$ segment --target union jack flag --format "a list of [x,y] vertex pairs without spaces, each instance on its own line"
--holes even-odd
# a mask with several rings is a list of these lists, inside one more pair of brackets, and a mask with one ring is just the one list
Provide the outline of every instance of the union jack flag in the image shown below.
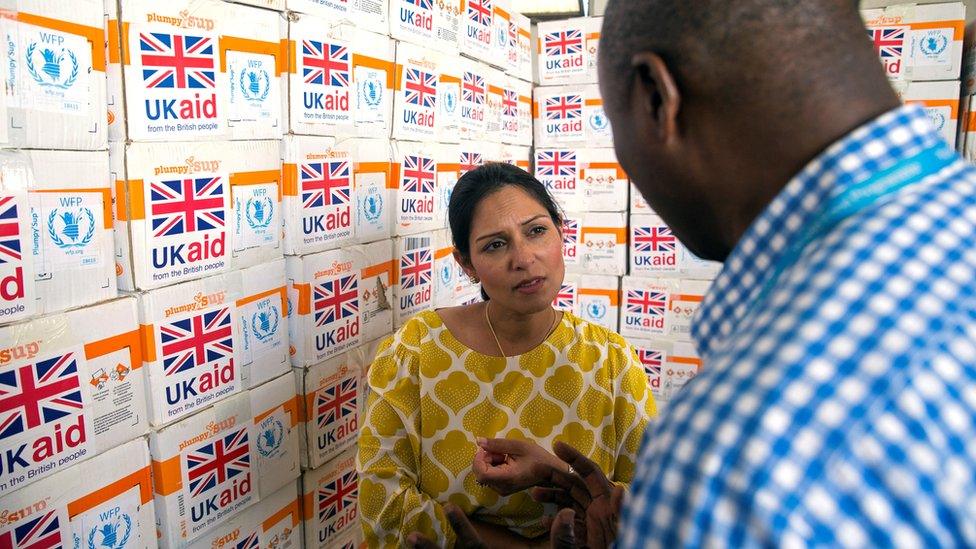
[[881,59],[899,59],[903,56],[903,51],[906,34],[905,27],[889,27],[885,28],[871,28],[867,29],[868,35],[872,40],[875,51]]
[[340,162],[333,162],[302,164],[301,175],[303,209],[349,204],[351,189],[350,164],[347,160]]
[[642,364],[648,376],[659,376],[665,359],[665,355],[663,351],[652,349],[644,349],[638,348],[637,351],[638,357]]
[[676,238],[669,227],[663,226],[655,226],[651,227],[633,227],[633,234],[634,246],[636,252],[674,252],[676,249]]
[[338,515],[346,509],[355,506],[358,500],[358,476],[356,471],[352,469],[333,481],[326,483],[317,491],[318,501],[318,514],[320,523]]
[[476,73],[466,71],[463,76],[462,89],[462,100],[478,104],[484,104],[486,97],[486,88],[484,78]]
[[359,310],[358,301],[358,277],[356,273],[323,282],[315,286],[314,295],[314,305],[316,326],[321,326],[358,314]]
[[491,0],[468,0],[467,7],[468,18],[479,25],[488,26],[492,25],[492,9]]
[[12,261],[20,261],[22,257],[21,253],[20,230],[17,203],[15,197],[11,196],[6,196],[0,199],[0,264],[6,263]]
[[579,223],[577,220],[569,219],[564,219],[562,224],[563,240],[564,245],[576,245],[579,237]]
[[140,49],[144,86],[148,88],[208,89],[216,88],[215,71],[215,51],[213,39],[206,37],[154,32],[152,33],[140,33]]
[[303,75],[304,83],[338,87],[348,87],[350,83],[350,56],[348,47],[312,40],[303,40],[302,44],[303,62]]
[[418,8],[427,10],[431,10],[433,5],[433,0],[403,0],[404,3],[414,6]]
[[186,464],[190,490],[194,497],[218,486],[230,479],[242,474],[247,475],[250,471],[250,460],[248,436],[246,427],[239,430],[220,437],[216,440],[199,446],[186,453]]
[[405,94],[405,101],[410,104],[431,108],[436,108],[436,89],[438,81],[437,75],[413,68],[406,69]]
[[545,104],[546,118],[550,120],[577,119],[582,117],[583,100],[581,95],[561,95],[558,96],[546,98]]
[[358,380],[354,377],[343,380],[319,392],[316,399],[317,422],[318,428],[324,428],[346,417],[355,416],[358,412]]
[[249,535],[235,545],[235,549],[258,549],[260,548],[258,532],[256,531],[249,534]]
[[61,549],[62,545],[58,516],[55,510],[20,524],[9,530],[0,534],[0,547],[15,549]]
[[405,253],[401,258],[400,263],[401,274],[400,279],[401,290],[410,288],[431,282],[432,262],[430,249],[424,249],[418,251]]
[[225,185],[219,176],[154,182],[150,184],[150,199],[152,226],[155,237],[168,236],[222,228],[225,223]]
[[518,91],[505,89],[503,95],[503,99],[502,103],[503,109],[503,115],[506,116],[514,117],[518,116]]
[[562,284],[553,304],[555,309],[559,310],[572,312],[573,309],[576,302],[577,290],[576,286],[573,284],[566,284]]
[[401,190],[405,192],[433,193],[435,189],[435,163],[433,159],[419,156],[407,155],[404,160]]
[[560,150],[536,151],[536,168],[538,176],[554,176],[559,177],[576,176],[577,172],[576,155],[575,151]]
[[196,315],[174,322],[163,324],[160,328],[164,375],[171,376],[224,358],[233,359],[233,340],[230,308],[224,308]]
[[546,33],[544,37],[546,55],[565,55],[582,53],[583,49],[583,35],[580,29],[562,31],[551,33]]
[[664,316],[667,305],[667,293],[650,290],[628,290],[627,295],[627,311],[631,313],[658,316]]
[[480,153],[466,152],[462,152],[460,156],[460,174],[463,175],[475,169],[483,164],[483,158]]
[[27,430],[82,412],[84,405],[78,373],[77,360],[74,353],[70,352],[63,355],[25,365],[0,373],[0,441],[19,434]]

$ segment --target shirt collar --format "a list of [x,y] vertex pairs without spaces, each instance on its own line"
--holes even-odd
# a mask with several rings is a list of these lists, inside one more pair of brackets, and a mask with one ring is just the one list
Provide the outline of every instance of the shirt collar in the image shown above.
[[916,106],[903,106],[886,113],[858,128],[829,147],[794,177],[752,223],[725,262],[724,268],[716,279],[698,312],[692,326],[692,336],[703,360],[722,345],[731,333],[746,320],[752,303],[757,299],[762,288],[791,243],[800,237],[803,227],[812,222],[827,198],[836,189],[865,180],[873,174],[938,143],[943,138],[932,126],[924,110]]

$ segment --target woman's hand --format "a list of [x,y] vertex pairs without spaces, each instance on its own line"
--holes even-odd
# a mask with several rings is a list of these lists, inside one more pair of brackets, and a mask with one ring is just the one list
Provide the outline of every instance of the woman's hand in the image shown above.
[[477,440],[478,448],[473,463],[473,471],[478,482],[491,488],[502,495],[506,496],[535,486],[546,480],[537,474],[537,471],[544,471],[553,468],[568,470],[568,465],[551,453],[533,442],[513,439],[488,439],[481,438]]

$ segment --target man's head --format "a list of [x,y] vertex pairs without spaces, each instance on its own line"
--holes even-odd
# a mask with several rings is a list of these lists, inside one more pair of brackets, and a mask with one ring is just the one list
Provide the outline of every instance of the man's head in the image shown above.
[[868,41],[854,0],[610,0],[602,32],[599,65],[601,90],[614,133],[615,146],[620,161],[650,204],[694,253],[710,259],[724,260],[742,233],[788,180],[819,152],[853,128],[898,104]]

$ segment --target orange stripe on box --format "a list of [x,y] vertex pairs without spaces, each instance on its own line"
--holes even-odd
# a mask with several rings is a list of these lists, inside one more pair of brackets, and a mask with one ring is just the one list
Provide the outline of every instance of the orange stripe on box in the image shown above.
[[93,27],[23,12],[18,12],[17,17],[18,21],[29,24],[84,37],[89,41],[92,47],[92,68],[103,73],[106,67],[105,29],[98,27]]
[[299,293],[298,298],[297,313],[300,315],[308,315],[311,311],[311,284],[293,283],[293,288]]
[[532,115],[534,119],[536,119],[540,118],[540,107],[539,102],[535,101],[533,102],[532,103]]
[[233,197],[233,187],[237,186],[263,184],[275,184],[278,188],[278,200],[282,200],[282,190],[280,182],[282,175],[281,170],[265,170],[261,171],[236,172],[230,174],[229,181],[231,188],[231,197]]
[[316,508],[314,504],[314,491],[309,493],[304,494],[302,498],[303,502],[302,508],[304,512],[304,521],[311,521],[315,516]]
[[182,488],[182,477],[180,465],[180,456],[178,455],[164,461],[153,460],[152,465],[152,476],[155,493],[162,496],[167,496],[177,492]]
[[586,38],[587,40],[598,39],[600,38],[601,34],[600,32],[596,32],[594,33],[588,33],[586,34]]
[[438,163],[437,166],[437,173],[455,172],[459,172],[462,166],[458,163]]
[[115,191],[117,199],[116,204],[116,218],[120,221],[126,221],[128,217],[126,206],[125,185],[125,180],[115,180]]
[[593,98],[589,99],[586,99],[584,102],[586,106],[602,106],[603,102],[601,98],[591,99]]
[[[141,220],[145,219],[145,195],[144,181],[140,179],[127,181],[125,186],[126,190],[125,195],[128,199],[129,207],[128,206],[129,221]],[[118,198],[121,199],[122,195],[118,195]]]
[[520,95],[519,98],[519,102],[524,103],[532,103],[532,99],[528,96]]
[[385,186],[389,189],[396,189],[397,187],[392,176],[392,164],[389,162],[364,162],[360,163],[354,163],[354,172],[357,174],[380,173],[384,173],[385,179]]
[[702,364],[702,360],[698,358],[688,357],[681,357],[669,356],[666,361],[675,363],[693,365],[701,369]]
[[[235,304],[239,307],[259,301],[265,298],[276,294],[280,295],[283,304],[287,304],[287,294],[286,287],[283,286],[278,288],[273,289],[238,300]],[[285,313],[282,318],[287,316]]]
[[289,416],[290,420],[290,426],[295,427],[298,423],[300,419],[299,417],[298,396],[296,395],[285,402],[261,413],[255,416],[253,421],[256,425],[269,416],[282,407]]
[[449,256],[453,255],[454,247],[445,247],[447,248],[442,248],[436,251],[434,255],[436,260],[442,259]]
[[679,301],[699,303],[703,302],[704,296],[699,295],[687,294],[671,294],[671,301]]
[[371,278],[386,273],[388,277],[388,285],[392,285],[394,279],[395,263],[393,260],[365,268],[361,272],[361,278]]
[[294,74],[297,69],[296,58],[296,49],[294,41],[286,39],[281,39],[279,45],[279,51],[280,57],[283,61],[282,71]]
[[280,76],[283,71],[282,53],[280,43],[270,42],[231,36],[220,36],[218,45],[220,52],[220,64],[221,72],[227,73],[226,62],[228,51],[235,51],[268,55],[274,57],[275,61],[275,77]]
[[582,230],[582,238],[585,239],[588,235],[599,234],[610,234],[615,235],[618,244],[627,243],[627,228],[595,227],[584,227]]
[[394,73],[394,85],[392,89],[395,91],[402,91],[402,85],[401,83],[403,78],[402,75],[404,70],[404,66],[402,64],[396,63]]
[[923,99],[921,100],[905,100],[906,105],[916,104],[931,108],[945,107],[949,107],[951,111],[951,119],[958,120],[959,114],[959,100],[957,99],[946,100],[942,99],[939,100],[935,99]]
[[976,111],[972,111],[968,113],[966,124],[966,131],[972,132],[976,131]]
[[493,13],[501,15],[502,17],[506,19],[510,19],[510,13],[502,8],[498,7],[499,6],[494,6],[493,9]]
[[389,185],[389,189],[399,190],[401,175],[401,164],[397,162],[393,162],[391,166],[391,181]]
[[111,229],[113,226],[113,220],[111,200],[111,189],[101,188],[73,188],[69,189],[40,189],[34,190],[31,192],[46,193],[59,193],[63,194],[78,193],[99,193],[103,195],[103,225],[105,229]]
[[145,362],[153,362],[157,360],[156,354],[155,335],[155,329],[153,324],[140,325],[140,332],[142,347],[142,357]]
[[944,21],[928,21],[908,24],[912,30],[919,30],[938,29],[953,28],[953,41],[963,41],[965,33],[965,21],[961,20],[946,20]]
[[284,196],[298,196],[298,173],[296,164],[284,163],[282,166],[282,175],[281,188]]
[[580,178],[585,180],[585,174],[586,170],[616,170],[616,177],[619,179],[628,179],[627,175],[622,168],[619,163],[612,163],[608,162],[606,163],[594,162],[582,169]]
[[120,28],[119,27],[119,21],[114,19],[107,22],[107,28],[108,58],[108,62],[112,64],[119,64],[121,60],[121,55],[119,39]]
[[619,292],[616,290],[588,289],[580,289],[578,294],[582,295],[608,297],[612,306],[619,306]]
[[122,22],[120,29],[120,39],[119,50],[121,53],[121,63],[126,66],[130,64],[130,53],[128,48],[130,28],[130,22]]
[[440,77],[440,83],[452,83],[459,84],[461,83],[461,79],[457,77],[449,75],[441,74]]
[[150,467],[147,466],[137,471],[98,489],[91,493],[71,502],[67,506],[69,518],[73,518],[100,505],[109,501],[113,498],[121,495],[137,485],[140,493],[140,503],[144,505],[152,501],[152,481],[150,473]]
[[262,529],[267,532],[283,519],[291,515],[291,524],[292,528],[296,528],[301,519],[299,501],[297,498],[289,503],[287,505],[276,512],[262,523]]
[[141,329],[137,329],[100,340],[85,344],[84,348],[86,357],[89,360],[107,355],[113,352],[128,348],[129,352],[129,358],[132,370],[141,369],[143,362],[143,334]]
[[398,77],[395,64],[391,61],[383,60],[360,54],[353,54],[353,67],[360,66],[385,71],[387,82],[386,87],[393,90],[395,82]]
[[489,93],[492,93],[498,95],[503,95],[503,89],[500,87],[492,85],[488,85],[487,88]]
[[531,38],[531,31],[527,29],[519,27],[518,33],[522,36],[529,38]]

